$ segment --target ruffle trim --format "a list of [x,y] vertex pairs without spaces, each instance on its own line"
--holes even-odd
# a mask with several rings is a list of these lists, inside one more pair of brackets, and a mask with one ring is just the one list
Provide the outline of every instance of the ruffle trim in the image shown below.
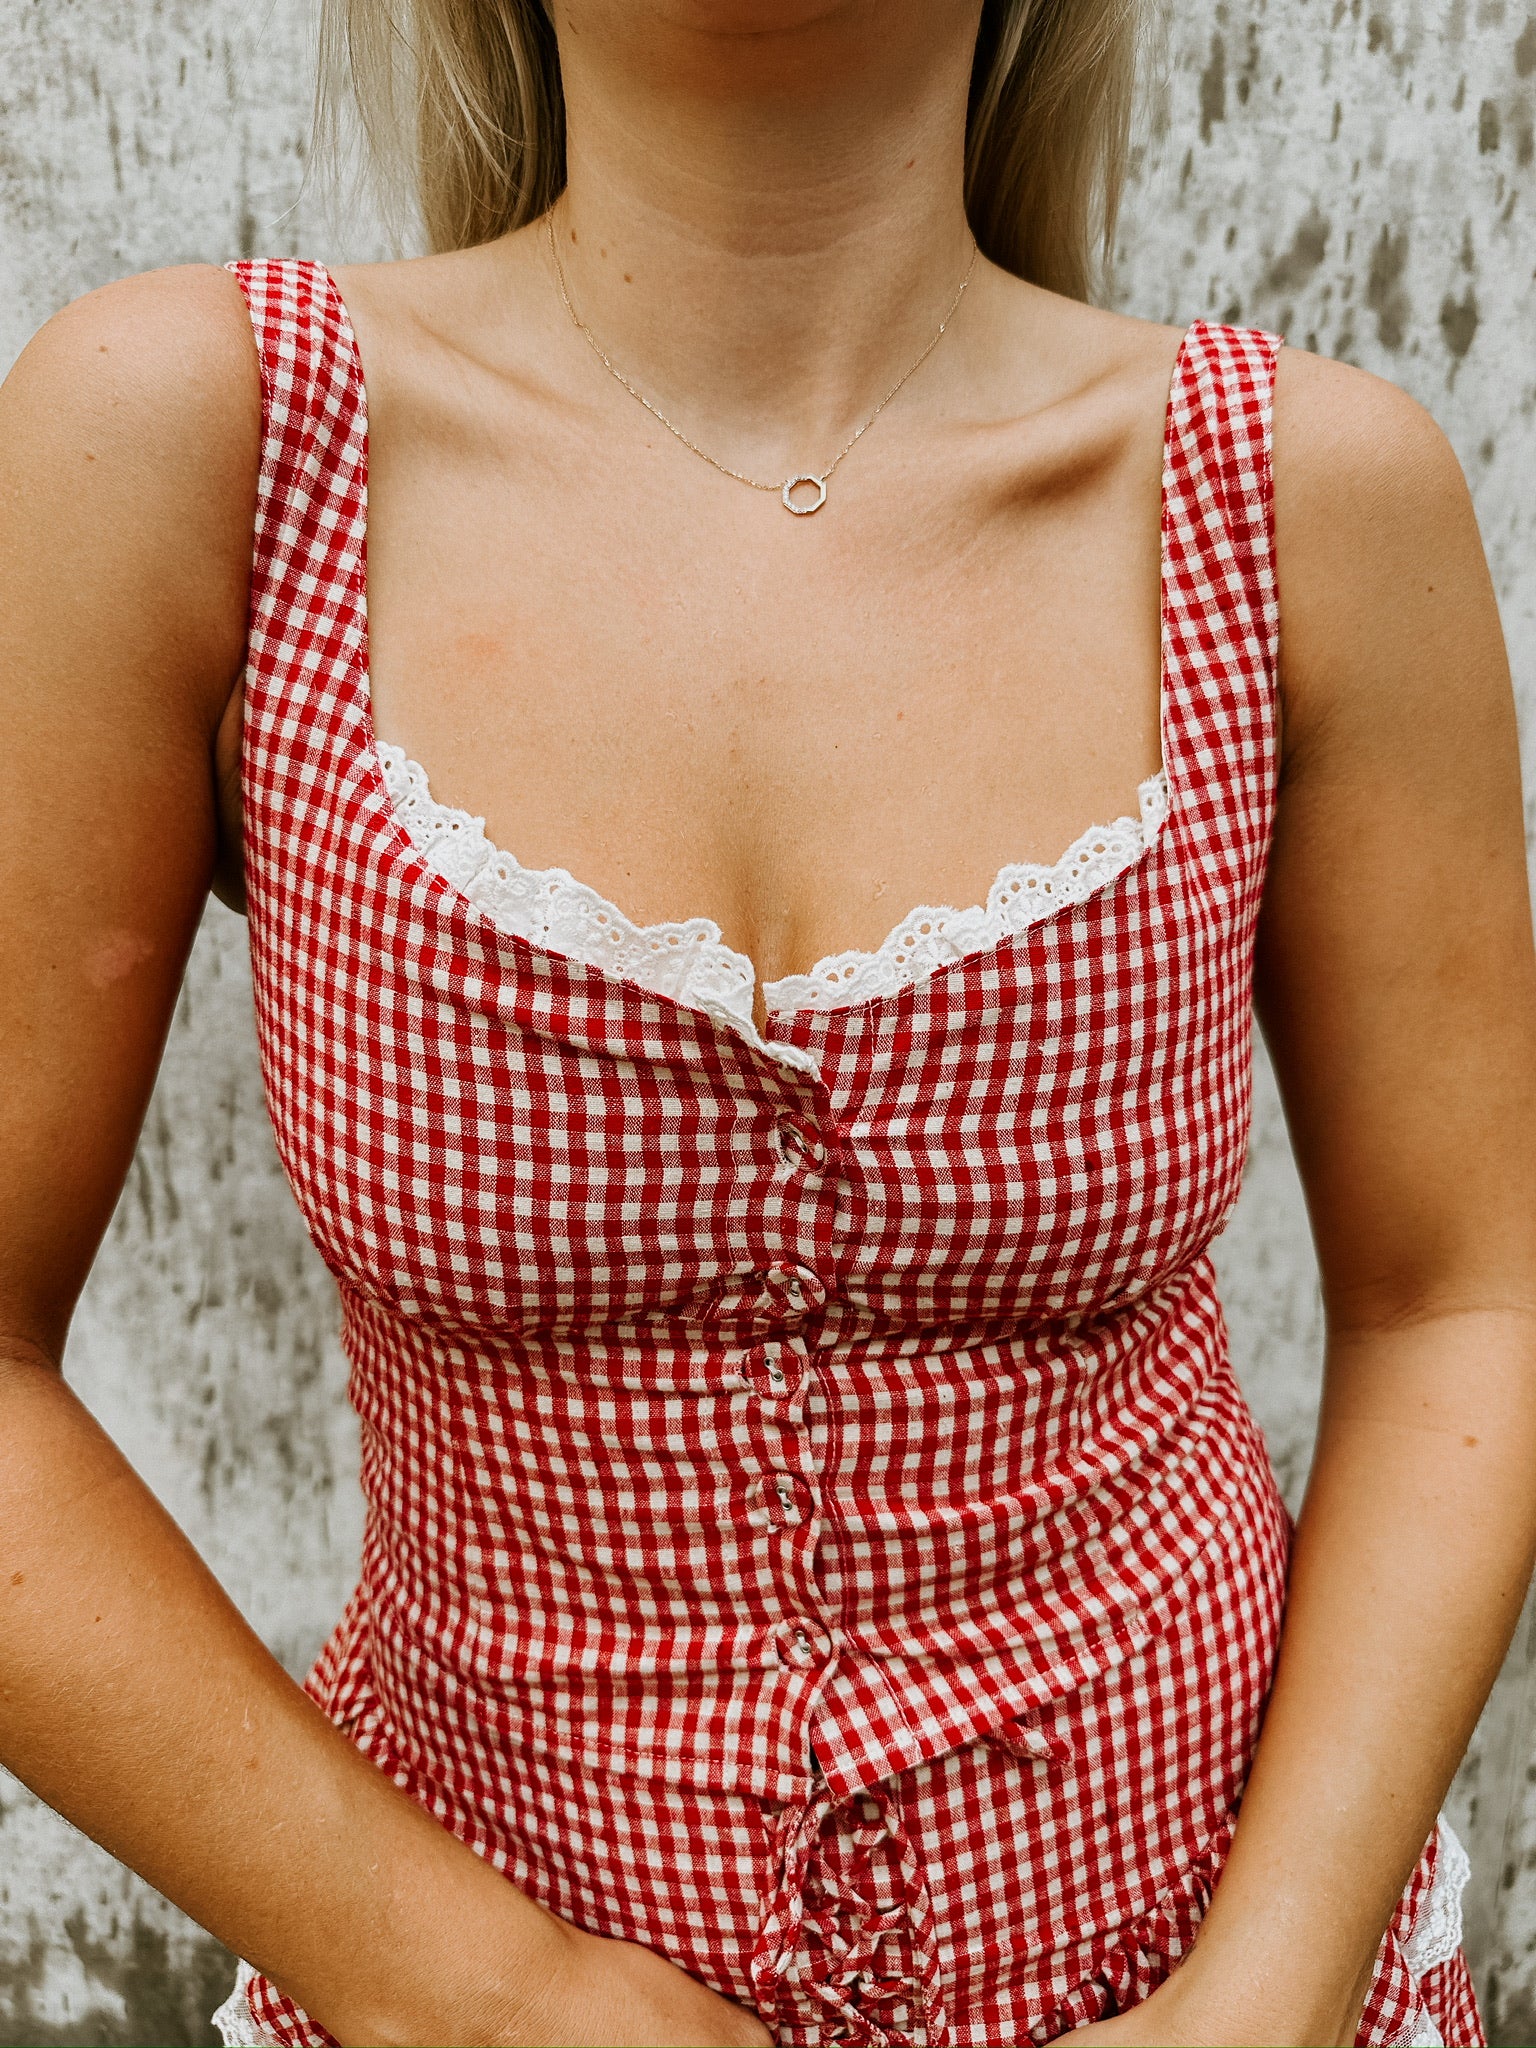
[[1405,1964],[1416,1981],[1454,1956],[1463,1939],[1462,1897],[1472,1872],[1467,1852],[1447,1820],[1442,1817],[1438,1824],[1438,1850],[1434,1880],[1403,1948]]
[[256,1974],[248,1963],[241,1959],[238,1965],[235,1983],[228,1997],[212,2014],[212,2024],[225,2048],[282,2048],[282,2044],[261,2029],[251,2010],[248,1992]]
[[[434,800],[424,768],[396,745],[376,743],[386,788],[401,825],[421,858],[506,933],[715,1017],[792,1065],[797,1049],[760,1040],[753,1019],[756,972],[753,961],[725,944],[719,925],[707,917],[637,927],[619,908],[561,868],[528,869],[486,837],[484,819]],[[1139,860],[1162,830],[1169,808],[1167,777],[1160,770],[1138,790],[1139,815],[1088,828],[1054,864],[1016,863],[1000,869],[984,904],[964,909],[920,905],[873,952],[847,951],[822,958],[809,972],[764,983],[765,1007],[774,1014],[855,1006],[893,993],[946,964],[992,949],[1002,940],[1105,888]]]
[[1094,825],[1078,837],[1056,863],[1017,863],[1001,868],[984,904],[962,909],[924,905],[914,910],[873,952],[850,950],[821,959],[807,974],[787,976],[764,985],[769,1010],[833,1009],[878,1000],[954,961],[992,950],[1004,940],[1105,889],[1139,861],[1161,832],[1169,810],[1167,780],[1161,771],[1138,787],[1139,817],[1123,816],[1109,825]]

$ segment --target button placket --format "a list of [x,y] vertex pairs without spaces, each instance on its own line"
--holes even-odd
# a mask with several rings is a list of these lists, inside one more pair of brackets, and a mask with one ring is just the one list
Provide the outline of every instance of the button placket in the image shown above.
[[823,1174],[830,1152],[819,1127],[822,1104],[781,1100],[768,1132],[767,1165],[777,1156],[780,1207],[773,1212],[777,1231],[756,1274],[755,1343],[742,1359],[738,1384],[757,1397],[740,1410],[746,1482],[746,1520],[758,1530],[765,1585],[783,1617],[769,1632],[767,1656],[801,1684],[815,1685],[836,1654],[833,1637],[816,1617],[822,1597],[817,1578],[821,1503],[817,1477],[816,1431],[805,1406],[815,1322],[830,1297],[830,1279],[817,1269],[831,1252],[830,1216],[836,1198]]

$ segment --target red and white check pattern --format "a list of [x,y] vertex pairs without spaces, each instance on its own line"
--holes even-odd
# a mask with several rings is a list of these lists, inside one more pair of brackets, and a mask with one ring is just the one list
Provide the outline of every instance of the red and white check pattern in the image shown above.
[[[782,2041],[1036,2041],[1145,1995],[1191,1939],[1226,1843],[1271,1674],[1289,1531],[1260,1438],[1232,1377],[1207,1248],[1236,1200],[1248,1128],[1251,955],[1274,803],[1276,606],[1268,465],[1272,337],[1200,324],[1185,337],[1170,402],[1164,487],[1164,750],[1170,817],[1139,862],[1094,896],[888,996],[775,1018],[769,1033],[810,1058],[802,1071],[711,1017],[501,931],[417,855],[386,793],[370,717],[364,596],[366,403],[345,309],[318,265],[238,264],[260,346],[266,399],[243,743],[248,893],[262,1064],[280,1151],[309,1227],[341,1286],[369,1512],[360,1588],[308,1683],[381,1765],[514,1880],[582,1924],[648,1941],[764,2013]],[[1449,2041],[1481,2041],[1460,1958],[1414,1983],[1400,1952],[1434,1860],[1431,1843],[1387,1944],[1360,2040],[1405,2042],[1430,2010]],[[285,2044],[329,2037],[259,1977],[252,2012]]]

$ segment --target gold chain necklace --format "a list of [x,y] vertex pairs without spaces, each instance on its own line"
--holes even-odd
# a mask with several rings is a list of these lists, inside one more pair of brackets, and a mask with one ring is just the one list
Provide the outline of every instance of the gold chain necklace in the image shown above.
[[[765,482],[733,468],[708,453],[679,428],[618,369],[574,307],[566,285],[551,209],[546,215],[547,234],[561,297],[572,322],[605,367],[633,398],[687,448],[724,475],[757,490],[778,492],[786,510],[797,516],[808,516],[820,510],[827,500],[829,481],[839,464],[937,346],[956,311],[970,281],[980,249],[974,239],[967,270],[943,319],[923,350],[821,472],[798,472],[780,482]],[[816,496],[797,502],[795,492],[808,486]]]

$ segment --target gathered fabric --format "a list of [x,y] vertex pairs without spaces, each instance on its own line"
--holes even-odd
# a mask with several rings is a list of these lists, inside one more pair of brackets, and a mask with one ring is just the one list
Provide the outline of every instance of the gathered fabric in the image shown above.
[[[344,303],[318,264],[235,264],[254,318],[265,396],[242,747],[247,897],[262,1072],[284,1170],[340,1290],[368,1513],[359,1586],[306,1684],[366,1754],[507,1878],[584,1928],[646,1942],[761,2015],[780,2042],[1037,2042],[1143,1999],[1192,1944],[1229,1840],[1274,1668],[1291,1530],[1260,1435],[1234,1377],[1208,1249],[1237,1199],[1249,1126],[1253,944],[1276,801],[1277,623],[1269,457],[1275,337],[1199,323],[1184,336],[1169,396],[1162,509],[1162,767],[1129,816],[1085,832],[1056,866],[1005,868],[983,907],[916,911],[875,955],[842,954],[771,988],[765,1026],[753,1022],[753,970],[706,920],[644,929],[560,870],[524,870],[372,727],[366,613],[367,398]],[[1445,1828],[1429,1841],[1382,1947],[1360,2041],[1481,2043],[1455,1908],[1465,1861]],[[321,2045],[331,2037],[272,1981],[247,1971],[220,2021],[227,2039]]]

